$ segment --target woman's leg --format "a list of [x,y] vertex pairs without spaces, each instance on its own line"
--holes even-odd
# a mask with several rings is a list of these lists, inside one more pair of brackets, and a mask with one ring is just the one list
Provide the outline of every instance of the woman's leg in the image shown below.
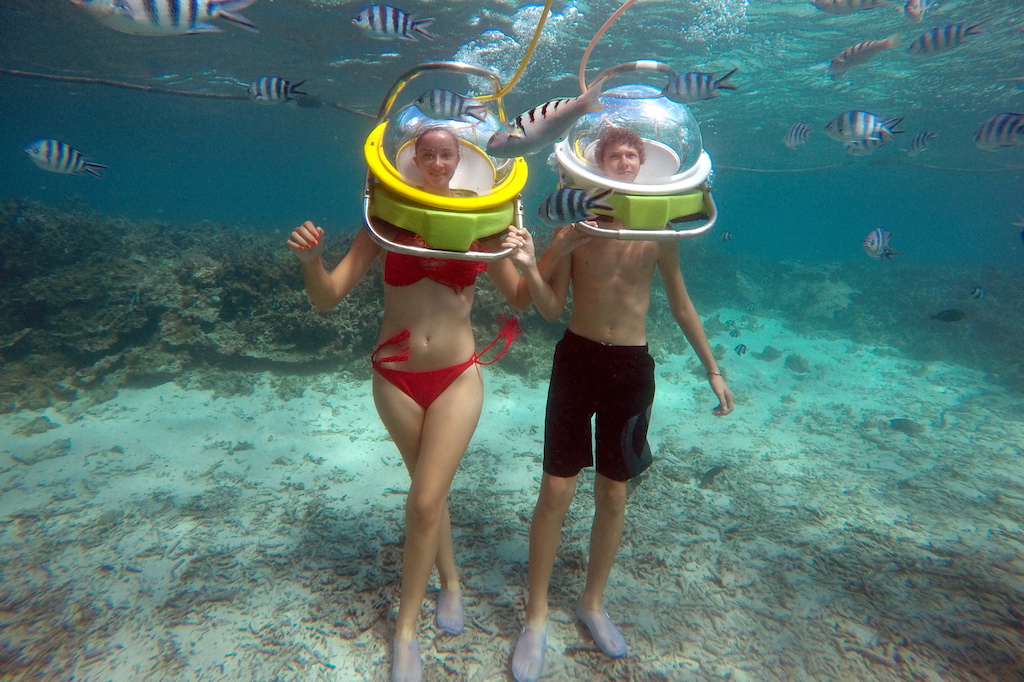
[[[377,409],[384,425],[400,453],[411,479],[418,459],[426,410],[398,388],[375,373],[373,377],[373,393]],[[449,511],[446,504],[443,513],[439,550],[435,562],[439,573],[442,589],[459,589],[459,579],[452,543]]]
[[[442,586],[455,575],[455,586],[457,581],[447,510],[447,495],[456,471],[477,424],[481,412],[483,395],[482,377],[478,366],[472,365],[425,412],[402,392],[378,376],[374,376],[374,396],[381,418],[406,460],[412,479],[406,503],[406,539],[403,562],[401,595],[395,635],[397,640],[410,640],[415,637],[417,620],[434,562],[448,574],[442,578]],[[414,407],[421,412],[417,421]]]

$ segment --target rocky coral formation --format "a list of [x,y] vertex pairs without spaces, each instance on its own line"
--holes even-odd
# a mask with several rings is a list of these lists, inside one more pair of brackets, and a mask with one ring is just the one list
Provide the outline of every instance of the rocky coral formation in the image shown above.
[[[282,378],[332,369],[354,378],[368,378],[382,301],[380,272],[375,268],[335,310],[318,314],[306,300],[298,267],[283,245],[285,234],[204,222],[190,226],[133,222],[28,202],[5,201],[0,208],[0,412],[40,408],[81,398],[100,402],[125,385],[150,385],[170,380],[227,394],[250,391],[250,372],[273,370]],[[893,349],[924,360],[949,360],[986,369],[1009,383],[1024,387],[1024,346],[1015,325],[1024,314],[1024,305],[1013,277],[989,271],[984,276],[905,267],[899,272],[901,297],[892,298],[894,272],[853,264],[782,264],[733,255],[725,268],[717,255],[700,250],[682,250],[683,271],[698,310],[708,315],[718,307],[749,311],[733,319],[709,318],[705,323],[710,334],[728,329],[735,336],[762,328],[761,316],[779,317],[800,333],[834,335]],[[515,373],[530,385],[548,378],[552,349],[567,323],[549,325],[532,308],[518,315],[524,334],[494,370]],[[654,355],[691,352],[671,314],[665,293],[657,285],[652,294],[647,336]],[[486,277],[480,278],[473,320],[480,341],[494,337],[498,314],[512,312]],[[953,305],[967,310],[967,320],[955,325],[930,318],[930,314]],[[329,244],[324,261],[336,263],[348,248],[352,235],[341,235]],[[989,296],[971,299],[969,292],[981,279]]]
[[[334,369],[356,379],[371,376],[367,358],[374,348],[382,303],[379,267],[374,269],[336,309],[320,314],[307,301],[298,267],[283,245],[285,235],[205,222],[190,226],[133,222],[26,202],[8,201],[0,205],[0,393],[0,411],[40,408],[88,395],[91,401],[107,400],[120,386],[149,385],[171,380],[226,395],[251,391],[248,372],[272,369],[285,376]],[[502,371],[518,373],[531,383],[547,378],[552,342],[560,332],[530,310],[519,317],[525,333],[500,363]],[[511,312],[487,278],[481,278],[473,320],[479,339],[493,338],[498,314]],[[353,234],[333,238],[324,255],[326,263],[336,263],[349,248]]]
[[[357,377],[369,377],[367,357],[373,348],[381,303],[380,272],[374,269],[335,310],[318,314],[307,301],[297,266],[283,245],[284,235],[209,223],[183,227],[164,224],[143,224],[60,210],[35,203],[8,201],[0,206],[0,357],[0,410],[37,409],[59,401],[73,400],[86,388],[96,400],[121,386],[154,384],[173,379],[229,392],[245,391],[245,382],[212,377],[210,370],[279,370],[288,374],[335,367]],[[324,260],[336,262],[348,248],[352,234],[333,240]],[[510,359],[528,374],[532,366],[522,343]],[[496,311],[488,318],[478,313],[482,336],[493,332]],[[484,290],[484,308],[499,307],[496,297],[491,306]]]

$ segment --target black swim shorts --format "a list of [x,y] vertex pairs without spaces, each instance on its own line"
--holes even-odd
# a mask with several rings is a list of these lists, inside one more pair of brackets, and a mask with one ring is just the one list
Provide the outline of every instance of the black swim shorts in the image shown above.
[[654,363],[647,346],[610,346],[588,339],[568,330],[555,349],[546,412],[544,458],[544,472],[557,477],[574,477],[584,468],[595,465],[591,445],[591,419],[596,414],[596,471],[614,481],[626,481],[645,471],[652,462],[652,454],[646,439],[655,392]]

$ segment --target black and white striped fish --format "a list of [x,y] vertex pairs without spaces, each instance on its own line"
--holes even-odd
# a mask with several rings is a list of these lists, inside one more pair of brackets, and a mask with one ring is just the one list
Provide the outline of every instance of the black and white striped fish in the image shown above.
[[275,104],[294,100],[293,94],[306,95],[308,94],[296,89],[304,83],[306,79],[293,83],[280,77],[265,77],[256,78],[249,86],[247,92],[250,98],[261,104]]
[[34,142],[24,148],[25,152],[39,168],[53,173],[74,175],[87,173],[97,178],[101,177],[96,170],[108,167],[105,165],[89,161],[86,156],[65,143],[52,139],[43,139]]
[[128,34],[158,36],[222,32],[219,27],[209,21],[213,19],[223,19],[251,32],[258,32],[257,27],[238,12],[252,5],[256,0],[69,0],[74,4],[81,7],[93,15],[102,23],[115,30]]
[[874,114],[866,111],[854,110],[842,113],[826,125],[825,132],[831,138],[841,142],[848,143],[859,140],[872,139],[882,141],[890,141],[896,133],[905,132],[894,128],[904,119],[901,117],[885,120]]
[[497,158],[506,158],[519,157],[533,154],[557,142],[577,119],[585,114],[603,111],[603,106],[598,98],[600,94],[599,88],[591,87],[583,94],[574,98],[558,98],[550,100],[523,113],[505,124],[510,131],[498,131],[490,139],[487,146],[487,154]]
[[1024,114],[1009,112],[1005,112],[994,116],[985,121],[976,132],[974,138],[975,143],[978,148],[987,151],[995,151],[997,147],[1008,146],[1015,146],[1021,144],[1024,140],[1018,139],[1018,135],[1024,138]]
[[929,30],[917,38],[908,49],[909,55],[927,55],[937,53],[963,44],[968,36],[986,32],[978,27],[987,22],[988,19],[969,26],[964,23],[949,24]]
[[603,105],[599,100],[604,82],[616,75],[631,71],[656,71],[674,75],[674,71],[666,64],[653,60],[639,60],[621,64],[604,71],[600,79],[588,85],[586,92],[574,98],[556,98],[535,107],[506,122],[506,130],[496,132],[487,143],[487,154],[497,158],[520,157],[536,153],[560,140],[575,121],[585,114],[603,111]]
[[925,130],[915,135],[906,151],[909,156],[913,157],[924,151],[928,146],[931,140],[935,139],[938,135],[939,130],[933,131],[929,131]]
[[675,102],[685,104],[689,104],[694,102],[719,96],[721,89],[736,90],[737,86],[726,82],[738,69],[734,68],[720,77],[718,73],[692,72],[681,74],[670,78],[661,95]]
[[811,130],[811,125],[801,122],[795,122],[786,133],[783,139],[785,145],[791,149],[806,143],[809,137]]
[[487,111],[487,106],[476,100],[442,88],[434,88],[422,94],[415,102],[416,107],[427,116],[439,120],[466,120],[467,116],[482,122],[486,119]]
[[418,34],[432,40],[436,37],[427,31],[426,27],[436,20],[433,18],[415,19],[412,14],[401,9],[388,5],[380,5],[374,4],[364,8],[353,18],[352,23],[362,30],[371,38],[383,40],[389,40],[396,39],[416,42]]
[[542,223],[551,228],[556,228],[596,217],[595,209],[612,212],[614,208],[603,201],[614,192],[610,189],[594,188],[588,189],[560,188],[546,197],[538,209],[538,216]]

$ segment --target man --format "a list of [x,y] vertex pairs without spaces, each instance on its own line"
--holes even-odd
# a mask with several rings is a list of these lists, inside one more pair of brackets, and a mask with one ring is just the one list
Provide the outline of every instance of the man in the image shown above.
[[[529,586],[525,625],[513,655],[513,677],[519,682],[536,682],[543,673],[548,619],[548,591],[564,518],[574,496],[579,471],[595,464],[591,448],[591,419],[596,413],[596,441],[595,514],[591,536],[587,582],[575,614],[589,629],[598,647],[611,658],[626,655],[626,642],[603,608],[603,595],[621,539],[624,522],[627,482],[650,466],[652,457],[646,438],[654,391],[654,362],[647,350],[645,326],[655,268],[660,272],[673,316],[707,371],[709,382],[720,402],[713,414],[724,416],[733,411],[733,397],[718,368],[697,313],[684,287],[675,241],[625,241],[587,236],[573,224],[558,231],[538,266],[529,234],[510,239],[518,248],[511,257],[524,274],[536,307],[549,322],[561,318],[570,284],[574,292],[570,327],[555,349],[545,425],[544,472],[530,532]],[[635,180],[645,159],[642,138],[632,129],[612,127],[599,139],[594,156],[603,175],[628,184]],[[616,219],[609,228],[623,228]]]

